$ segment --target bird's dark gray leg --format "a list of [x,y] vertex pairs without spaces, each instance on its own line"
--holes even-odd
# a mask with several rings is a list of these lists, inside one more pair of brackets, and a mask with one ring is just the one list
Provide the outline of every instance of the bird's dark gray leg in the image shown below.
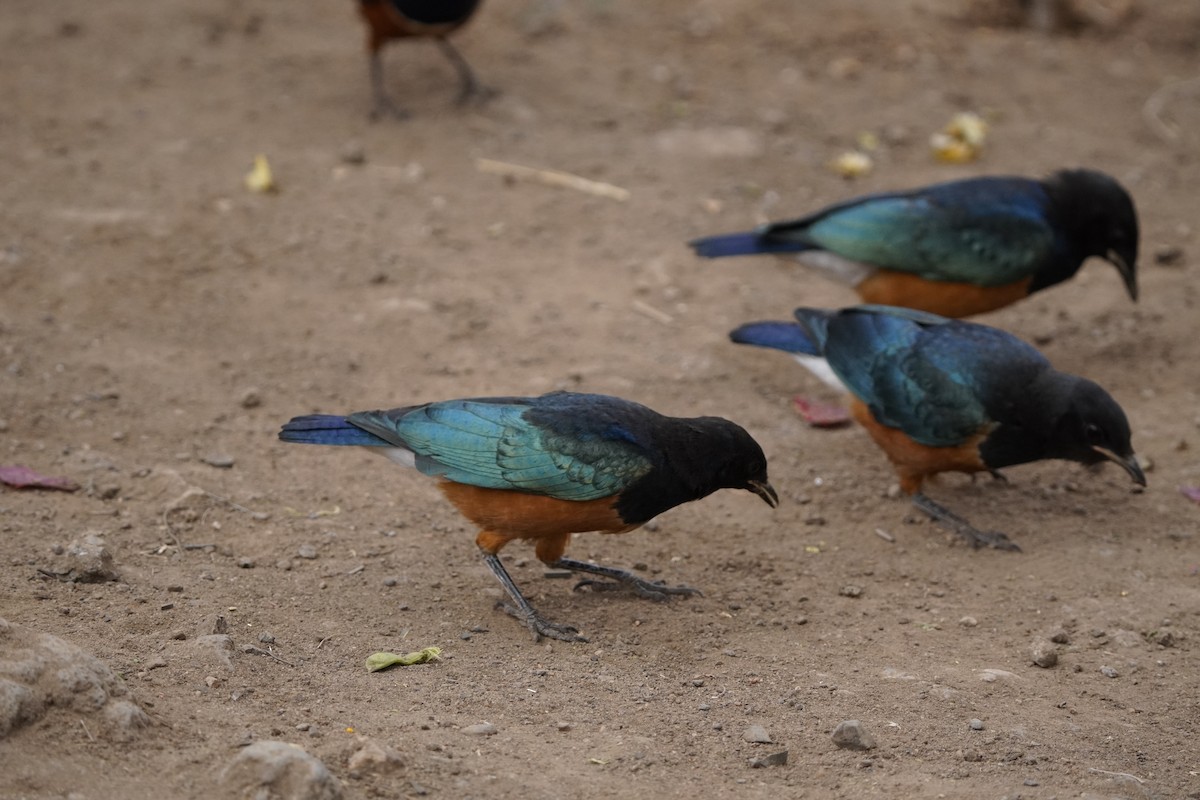
[[533,634],[535,642],[543,636],[570,642],[587,642],[587,639],[579,634],[577,629],[572,626],[553,623],[541,617],[522,594],[505,569],[496,554],[483,551],[483,557],[485,563],[499,581],[513,602],[511,606],[502,602],[498,604],[507,613],[522,622]]
[[912,503],[936,522],[940,523],[965,539],[974,547],[986,546],[1001,550],[1020,551],[1020,546],[1008,539],[1007,535],[999,531],[979,531],[965,519],[953,513],[920,491],[912,496]]
[[475,97],[481,100],[485,100],[491,97],[495,92],[479,82],[469,64],[448,39],[444,38],[437,38],[437,43],[442,52],[455,68],[459,74],[461,82],[461,88],[457,100],[460,105]]
[[595,590],[608,590],[622,586],[628,586],[640,596],[657,601],[665,601],[670,594],[695,595],[703,594],[698,590],[687,586],[669,587],[661,583],[644,580],[624,569],[602,566],[566,558],[561,558],[549,566],[577,572],[583,572],[602,576],[614,582],[585,579],[576,584],[576,590],[586,585]]
[[398,119],[404,119],[409,116],[408,112],[395,105],[389,97],[384,87],[384,82],[381,56],[379,50],[373,50],[369,55],[369,74],[374,106],[372,112],[372,118],[388,116]]

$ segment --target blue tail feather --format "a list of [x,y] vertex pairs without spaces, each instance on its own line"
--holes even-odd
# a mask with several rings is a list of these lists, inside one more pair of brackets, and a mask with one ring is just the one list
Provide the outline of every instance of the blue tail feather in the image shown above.
[[350,423],[343,416],[329,415],[308,415],[294,418],[284,425],[279,434],[279,439],[287,442],[344,446],[380,446],[391,447],[395,445]]
[[777,321],[746,323],[730,333],[730,339],[735,343],[746,344],[775,349],[794,354],[820,356],[820,351],[804,327],[797,323]]
[[758,232],[752,231],[706,237],[693,240],[689,243],[697,255],[707,258],[717,258],[730,256],[775,253],[801,252],[812,247],[802,243],[767,239]]

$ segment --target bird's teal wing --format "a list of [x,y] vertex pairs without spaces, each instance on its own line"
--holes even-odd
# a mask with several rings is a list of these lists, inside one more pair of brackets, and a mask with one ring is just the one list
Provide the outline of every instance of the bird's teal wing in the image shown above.
[[350,423],[415,452],[417,469],[455,482],[487,488],[522,491],[575,501],[593,500],[618,494],[651,469],[651,464],[638,446],[617,432],[606,432],[602,426],[569,435],[560,434],[530,421],[528,413],[539,399],[500,398],[473,400],[454,400],[387,412],[363,412],[349,416]]
[[807,229],[806,238],[818,246],[849,259],[887,269],[911,273],[930,280],[963,282],[981,286],[1005,285],[1029,277],[1055,247],[1054,236],[1039,205],[1023,196],[987,196],[955,202],[937,195],[926,194],[868,200],[820,218]]

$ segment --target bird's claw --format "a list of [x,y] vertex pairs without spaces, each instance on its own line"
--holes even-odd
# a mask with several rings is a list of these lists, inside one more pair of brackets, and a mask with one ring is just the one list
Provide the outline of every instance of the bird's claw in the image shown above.
[[631,576],[613,581],[591,579],[582,579],[572,588],[576,591],[586,587],[593,591],[610,591],[629,587],[639,596],[657,602],[663,602],[667,600],[669,595],[675,594],[684,595],[703,595],[700,590],[686,586],[671,587],[659,582],[646,581],[635,576]]
[[535,643],[544,637],[570,642],[581,642],[585,643],[589,641],[585,636],[579,634],[578,629],[570,625],[554,623],[547,620],[535,613],[528,614],[502,601],[498,601],[496,606],[525,625],[531,631]]

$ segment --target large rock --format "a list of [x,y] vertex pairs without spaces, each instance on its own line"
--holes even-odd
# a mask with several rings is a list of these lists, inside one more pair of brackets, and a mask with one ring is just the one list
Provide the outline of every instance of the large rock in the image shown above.
[[327,769],[323,763],[298,746],[283,741],[266,740],[253,743],[243,749],[223,770],[219,778],[222,789],[220,797],[250,800],[338,800],[341,796],[341,784]]
[[150,722],[145,713],[127,697],[128,691],[123,681],[105,664],[95,657],[61,638],[0,620],[0,738],[8,735],[21,726],[41,718],[55,708],[68,709],[77,714],[94,716],[93,729],[116,740],[127,741]]

